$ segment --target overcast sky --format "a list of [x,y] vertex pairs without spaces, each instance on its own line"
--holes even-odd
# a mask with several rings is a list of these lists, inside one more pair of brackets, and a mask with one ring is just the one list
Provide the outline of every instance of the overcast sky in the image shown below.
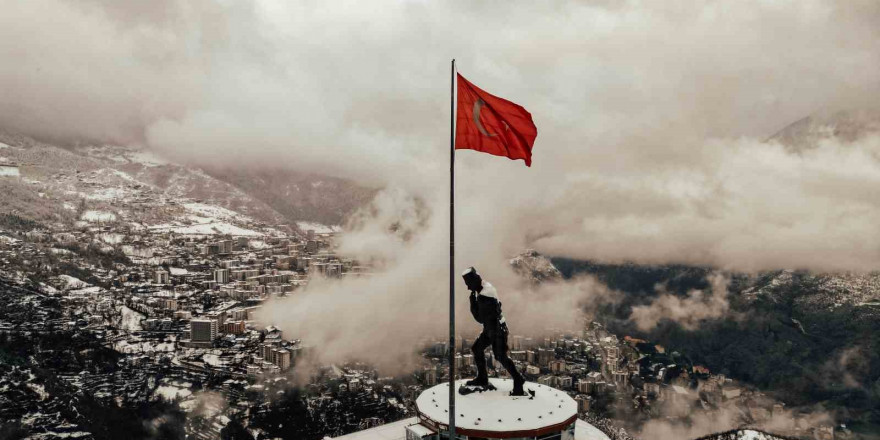
[[[382,304],[388,319],[351,321],[353,328],[381,325],[396,331],[393,305],[411,301],[433,309],[411,319],[426,321],[441,311],[446,279],[450,59],[457,58],[461,73],[485,90],[521,104],[531,112],[539,129],[532,166],[470,151],[458,153],[458,269],[476,264],[502,287],[512,279],[504,261],[529,245],[549,254],[609,261],[706,264],[733,270],[804,268],[819,270],[875,270],[880,262],[880,138],[875,134],[844,142],[831,139],[799,154],[767,140],[775,131],[814,112],[859,109],[876,103],[880,82],[880,3],[873,1],[752,1],[720,2],[654,1],[538,2],[408,1],[382,2],[153,0],[144,3],[109,0],[1,0],[0,27],[0,128],[64,142],[87,141],[139,145],[193,165],[218,162],[254,167],[279,166],[349,178],[385,190],[341,242],[347,255],[383,262],[388,274],[361,285],[367,303]],[[304,330],[296,319],[335,320],[337,295],[304,316],[282,314],[294,330]],[[387,225],[398,222],[413,231],[408,242],[388,234]],[[375,347],[349,337],[340,347]],[[597,290],[587,281],[574,291]],[[335,284],[324,291],[351,292]]]
[[435,211],[442,208],[447,167],[449,60],[457,57],[462,74],[489,91],[522,104],[532,112],[539,129],[532,167],[470,152],[459,153],[462,233],[485,234],[478,222],[508,228],[497,237],[514,249],[526,243],[552,253],[611,260],[680,261],[736,268],[803,267],[818,269],[871,269],[877,267],[880,232],[870,220],[878,215],[876,138],[855,145],[828,144],[810,154],[796,156],[762,140],[789,123],[819,110],[858,108],[875,101],[880,83],[880,6],[874,1],[674,2],[418,2],[156,1],[146,2],[31,0],[3,2],[0,20],[0,124],[6,129],[68,142],[79,140],[139,144],[196,164],[212,161],[258,166],[269,163],[350,178],[367,185],[396,187],[426,199]]

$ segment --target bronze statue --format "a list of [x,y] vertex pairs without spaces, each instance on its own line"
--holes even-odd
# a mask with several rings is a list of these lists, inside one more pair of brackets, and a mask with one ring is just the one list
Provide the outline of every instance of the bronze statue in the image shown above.
[[501,304],[496,289],[489,283],[483,280],[472,266],[461,275],[470,291],[470,310],[475,320],[483,325],[483,331],[471,347],[474,358],[478,371],[477,377],[467,382],[470,392],[494,389],[488,380],[486,362],[484,350],[491,346],[496,360],[503,365],[515,383],[511,396],[528,396],[523,387],[525,380],[522,375],[518,372],[514,363],[508,356],[508,339],[509,330],[501,309]]

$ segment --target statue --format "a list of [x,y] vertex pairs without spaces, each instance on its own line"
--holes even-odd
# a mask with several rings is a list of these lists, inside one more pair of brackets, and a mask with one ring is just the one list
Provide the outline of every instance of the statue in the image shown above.
[[462,394],[466,394],[470,392],[490,390],[495,388],[489,383],[484,350],[491,346],[496,360],[503,365],[515,383],[511,396],[528,396],[523,387],[526,379],[518,372],[514,363],[508,356],[508,344],[507,340],[509,332],[507,324],[501,310],[501,304],[494,286],[482,279],[472,266],[461,275],[470,291],[470,310],[475,320],[483,325],[483,331],[471,347],[475,363],[478,370],[477,377],[467,382],[465,388],[461,390]]

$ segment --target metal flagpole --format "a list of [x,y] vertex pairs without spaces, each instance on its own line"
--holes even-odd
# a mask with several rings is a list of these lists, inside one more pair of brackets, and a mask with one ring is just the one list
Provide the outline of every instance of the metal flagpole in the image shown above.
[[449,290],[449,348],[448,353],[449,375],[449,440],[456,440],[455,417],[455,353],[456,349],[455,330],[455,284],[454,231],[454,199],[455,187],[454,183],[455,135],[454,129],[455,125],[455,61],[453,58],[451,66],[450,108],[451,112],[450,127],[450,233]]

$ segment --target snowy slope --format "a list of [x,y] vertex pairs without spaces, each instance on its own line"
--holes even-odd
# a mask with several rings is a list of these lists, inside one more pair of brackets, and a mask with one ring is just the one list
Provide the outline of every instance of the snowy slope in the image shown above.
[[517,274],[534,283],[557,280],[562,280],[562,275],[550,260],[534,250],[529,249],[511,259],[509,263]]
[[80,227],[91,227],[106,224],[118,228],[205,235],[220,234],[252,236],[263,235],[267,226],[286,223],[282,216],[268,206],[229,184],[211,177],[197,169],[171,163],[151,153],[134,148],[110,146],[66,149],[24,137],[0,133],[0,140],[3,144],[3,157],[21,166],[23,180],[0,180],[0,213],[13,211],[17,215],[43,224],[60,221]]

